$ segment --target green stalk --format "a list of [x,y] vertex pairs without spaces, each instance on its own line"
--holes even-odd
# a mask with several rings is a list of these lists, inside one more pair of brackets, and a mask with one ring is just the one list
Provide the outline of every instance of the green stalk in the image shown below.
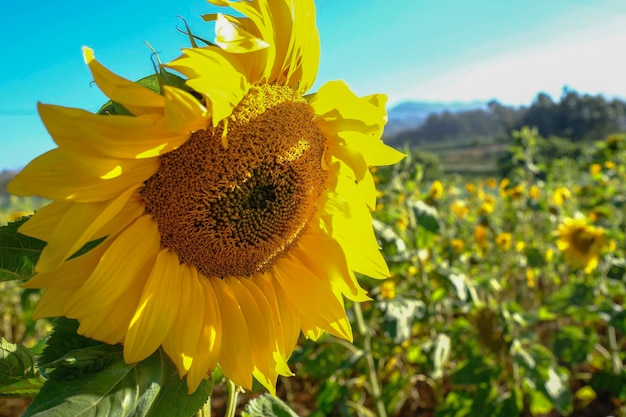
[[239,388],[229,379],[227,379],[228,393],[228,399],[226,412],[225,417],[235,417],[237,406],[239,392]]
[[357,324],[357,329],[359,333],[363,338],[363,350],[364,350],[368,368],[368,377],[371,388],[371,394],[376,406],[376,417],[387,417],[385,406],[382,400],[381,389],[372,352],[371,335],[366,326],[365,323],[360,303],[354,302],[353,307]]

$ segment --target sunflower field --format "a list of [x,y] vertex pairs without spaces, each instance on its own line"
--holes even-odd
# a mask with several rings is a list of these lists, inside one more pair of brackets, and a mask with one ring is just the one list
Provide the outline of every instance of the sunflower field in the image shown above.
[[[373,300],[362,303],[345,303],[354,332],[354,344],[327,334],[315,341],[302,339],[288,362],[296,376],[278,380],[278,399],[267,395],[260,385],[240,395],[238,408],[242,415],[309,416],[585,416],[626,416],[626,373],[624,369],[626,338],[626,222],[624,207],[626,196],[626,136],[617,134],[591,145],[582,159],[556,158],[539,162],[536,130],[526,129],[514,133],[508,176],[464,178],[459,175],[430,179],[411,153],[396,166],[372,169],[379,191],[373,224],[392,276],[382,281],[359,277]],[[5,386],[18,366],[6,362],[22,343],[33,354],[41,353],[53,324],[46,320],[32,321],[32,313],[39,296],[38,290],[23,290],[4,274],[0,289],[2,350],[0,380]],[[0,392],[0,416],[18,415],[40,388],[43,379],[33,362],[21,361],[26,376],[23,391]],[[5,232],[45,201],[12,197],[1,200],[0,221]],[[223,414],[228,397],[221,374],[215,371],[212,403],[216,415]]]

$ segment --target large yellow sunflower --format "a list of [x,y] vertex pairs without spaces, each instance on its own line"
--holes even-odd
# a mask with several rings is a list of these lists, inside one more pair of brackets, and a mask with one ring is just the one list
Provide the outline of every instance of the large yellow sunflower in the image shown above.
[[[20,232],[47,241],[36,267],[37,274],[25,286],[46,289],[35,313],[37,317],[66,316],[80,321],[79,333],[111,344],[123,343],[126,362],[141,361],[162,346],[192,390],[218,365],[235,384],[250,388],[253,376],[273,392],[278,375],[291,375],[287,362],[301,332],[314,339],[324,331],[351,341],[353,335],[344,310],[343,297],[359,302],[368,299],[352,271],[378,278],[389,276],[373,232],[370,211],[375,208],[376,189],[368,167],[395,163],[403,156],[380,141],[386,118],[385,95],[357,96],[341,81],[328,82],[313,95],[303,96],[314,82],[320,55],[313,0],[209,1],[217,6],[229,6],[247,18],[215,14],[203,18],[216,23],[214,45],[187,49],[167,67],[185,75],[187,90],[165,85],[161,95],[116,75],[96,61],[91,50],[84,49],[84,57],[99,88],[114,102],[120,104],[133,115],[99,115],[78,109],[39,104],[39,114],[58,147],[36,158],[9,184],[9,192],[20,195],[38,195],[54,200],[23,225]],[[97,247],[82,255],[71,257],[88,242],[105,238]]]
[[572,266],[584,268],[585,273],[590,273],[597,267],[599,260],[599,256],[602,250],[607,243],[607,239],[604,234],[604,229],[587,224],[584,219],[567,217],[558,227],[557,232],[557,246],[563,253],[566,259]]

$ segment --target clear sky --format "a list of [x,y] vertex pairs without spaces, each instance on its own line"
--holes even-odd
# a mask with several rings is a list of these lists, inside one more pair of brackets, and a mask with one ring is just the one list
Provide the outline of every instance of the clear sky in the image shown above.
[[[540,90],[558,99],[564,85],[581,92],[626,98],[626,0],[394,0],[317,0],[317,8],[322,50],[320,69],[315,89],[328,80],[345,79],[358,94],[388,93],[391,105],[406,100],[461,101],[496,99],[505,104],[528,105]],[[176,16],[185,16],[195,34],[210,38],[211,30],[198,16],[214,11],[204,0],[108,0],[104,2],[81,0],[46,1],[32,0],[27,2],[7,1],[0,16],[0,169],[21,167],[31,159],[54,145],[36,115],[36,101],[95,110],[107,99],[90,82],[90,75],[82,60],[81,45],[92,47],[100,61],[115,72],[129,79],[137,79],[152,73],[149,50],[143,42],[148,40],[165,62],[175,58],[180,48],[188,45],[186,37],[175,30],[182,25]]]

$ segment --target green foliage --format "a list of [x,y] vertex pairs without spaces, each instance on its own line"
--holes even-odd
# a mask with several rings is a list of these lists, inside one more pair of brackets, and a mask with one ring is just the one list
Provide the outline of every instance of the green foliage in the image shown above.
[[177,370],[164,353],[159,350],[148,358],[136,364],[125,364],[123,357],[123,348],[119,345],[109,345],[94,341],[76,334],[77,321],[62,318],[57,320],[55,330],[39,361],[41,368],[45,369],[48,379],[25,412],[24,416],[69,415],[100,416],[190,417],[194,415],[205,402],[212,389],[212,380],[204,381],[196,392],[188,396],[185,378],[180,380]]
[[247,404],[242,413],[242,417],[298,417],[296,413],[292,410],[282,401],[277,397],[266,394],[262,396],[252,400]]
[[0,281],[23,279],[28,278],[34,274],[34,267],[42,250],[45,245],[45,242],[21,234],[16,230],[28,219],[24,218],[0,228]]
[[10,343],[3,338],[0,338],[0,397],[30,397],[36,394],[43,384],[43,380],[39,375],[35,366],[35,359],[32,353],[23,346]]

